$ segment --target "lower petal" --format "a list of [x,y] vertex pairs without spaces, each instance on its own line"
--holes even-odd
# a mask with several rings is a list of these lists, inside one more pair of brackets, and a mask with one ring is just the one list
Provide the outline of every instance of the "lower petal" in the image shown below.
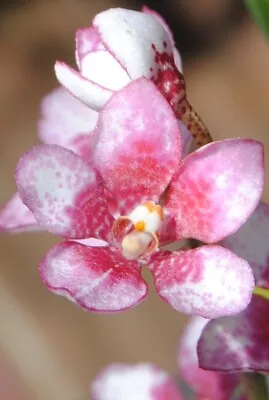
[[190,250],[170,253],[166,252],[157,253],[152,259],[150,266],[153,275],[156,288],[160,296],[178,311],[188,314],[202,316],[206,318],[215,318],[227,315],[235,314],[245,309],[250,302],[254,285],[254,278],[250,267],[247,262],[228,250],[216,245],[210,245]]
[[99,111],[104,105],[112,95],[111,91],[87,79],[82,77],[81,74],[72,68],[65,64],[60,62],[56,62],[55,66],[55,70],[56,76],[60,84],[64,86],[67,90],[84,103],[88,106],[94,110]]
[[268,321],[269,307],[269,301],[254,295],[248,308],[243,312],[238,315],[231,317],[220,318],[209,322],[203,332],[198,345],[198,355],[201,368],[226,372],[241,371],[269,371],[269,325]]
[[18,193],[15,193],[12,197],[4,206],[0,211],[0,231],[16,232],[37,230],[42,229],[37,222],[29,208],[24,205]]
[[97,377],[93,383],[91,391],[92,397],[93,400],[124,400],[128,399],[145,400],[183,400],[176,383],[171,379],[167,373],[154,365],[152,364],[143,363],[134,365],[122,364],[113,364],[105,368]]
[[64,242],[51,249],[43,261],[40,265],[40,272],[42,279],[49,290],[57,294],[63,295],[74,302],[79,306],[87,310],[95,312],[117,312],[134,306],[141,302],[147,295],[147,285],[142,278],[140,269],[137,262],[129,261],[125,260],[120,254],[109,247],[87,247],[81,244],[73,242]]

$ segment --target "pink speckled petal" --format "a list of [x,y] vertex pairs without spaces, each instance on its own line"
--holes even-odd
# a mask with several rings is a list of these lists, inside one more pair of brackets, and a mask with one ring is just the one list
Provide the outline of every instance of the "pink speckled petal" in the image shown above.
[[152,259],[150,266],[157,291],[162,298],[178,311],[188,314],[202,316],[206,318],[216,318],[221,316],[235,314],[246,308],[251,299],[252,293],[254,286],[254,278],[250,267],[246,261],[238,257],[228,250],[216,245],[209,245],[200,247],[195,249],[170,253],[166,252],[159,252]]
[[260,202],[255,210],[243,226],[231,236],[223,240],[221,244],[234,252],[241,257],[247,260],[251,266],[255,277],[256,285],[262,287],[269,289],[269,248],[268,244],[269,232],[269,205],[262,202]]
[[0,210],[0,231],[15,232],[13,233],[19,232],[36,230],[40,230],[42,229],[38,224],[32,213],[23,203],[18,193],[15,193],[12,197]]
[[202,334],[198,344],[198,355],[201,368],[226,372],[245,371],[269,371],[269,326],[268,322],[269,308],[269,302],[261,297],[254,295],[248,308],[237,316],[221,318],[209,322]]
[[199,367],[197,352],[197,344],[203,329],[210,320],[200,317],[193,317],[187,325],[180,341],[178,352],[178,360],[180,375],[199,398],[221,400],[231,400],[236,387],[239,383],[239,375],[231,374],[225,374],[217,372],[207,371],[200,368]]
[[81,74],[82,76],[99,85],[113,91],[118,90],[130,82],[130,79],[127,73],[113,56],[107,51],[102,50],[100,51],[90,52],[82,59],[81,64]]
[[98,113],[86,106],[73,96],[65,89],[61,87],[54,90],[43,99],[41,105],[41,117],[39,121],[38,128],[39,137],[44,143],[51,144],[56,144],[65,147],[86,158],[89,158],[90,135],[96,125]]
[[151,15],[131,10],[115,8],[100,13],[93,19],[93,25],[99,33],[101,39],[105,46],[128,72],[131,79],[136,79],[143,76],[149,78],[157,76],[160,65],[156,57],[159,54],[164,54],[173,59],[173,49],[169,35],[163,25]]
[[172,31],[166,21],[159,13],[145,5],[142,8],[142,12],[150,15],[154,17],[163,27],[166,31],[170,39],[171,44],[173,48],[174,61],[176,66],[180,72],[183,72],[183,68],[182,61],[179,51],[177,50],[175,46],[175,42]]
[[141,275],[141,269],[137,262],[124,259],[121,254],[108,247],[87,247],[78,243],[72,242],[64,242],[51,249],[43,261],[40,266],[40,272],[42,279],[47,287],[53,292],[66,297],[85,309],[97,312],[114,312],[126,309],[136,305],[142,301],[147,295],[147,285],[144,281]]
[[100,37],[98,33],[94,27],[88,27],[86,28],[78,29],[76,32],[76,58],[78,67],[80,67],[82,59],[87,53],[105,49],[100,39]]
[[96,144],[93,150],[93,161],[105,184],[108,194],[115,203],[120,211],[126,213],[143,200],[159,201],[159,197],[166,188],[178,166],[181,154],[181,139],[176,119],[171,108],[152,82],[144,78],[140,78],[113,95],[100,114],[96,130]]
[[216,242],[233,233],[244,223],[256,207],[262,193],[264,178],[263,145],[259,142],[248,139],[230,139],[212,143],[196,151],[185,158],[171,184],[167,199],[166,206],[170,213],[174,216],[176,223],[177,238],[184,237],[194,238],[209,243]]
[[23,201],[33,213],[37,221],[46,229],[53,233],[73,238],[78,238],[97,237],[105,240],[114,220],[108,212],[106,203],[104,199],[103,190],[102,186],[93,169],[81,158],[71,151],[55,145],[41,145],[35,147],[23,156],[18,164],[16,174],[16,180],[20,195]]
[[55,70],[56,76],[60,84],[64,86],[67,90],[84,103],[91,108],[98,111],[101,109],[110,97],[112,93],[111,91],[85,78],[78,72],[72,68],[65,64],[57,61],[55,65]]
[[92,400],[175,400],[183,400],[176,383],[171,379],[167,373],[156,366],[148,363],[143,363],[134,365],[122,364],[111,364],[102,371],[93,382],[91,389]]

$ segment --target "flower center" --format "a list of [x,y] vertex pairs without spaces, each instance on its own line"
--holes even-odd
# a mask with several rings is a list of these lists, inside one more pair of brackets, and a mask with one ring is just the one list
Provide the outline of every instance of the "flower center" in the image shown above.
[[129,215],[118,218],[113,227],[113,234],[117,241],[120,242],[123,256],[127,259],[133,260],[151,253],[158,248],[159,243],[157,235],[162,223],[163,217],[163,212],[161,206],[153,202],[147,202],[136,207]]

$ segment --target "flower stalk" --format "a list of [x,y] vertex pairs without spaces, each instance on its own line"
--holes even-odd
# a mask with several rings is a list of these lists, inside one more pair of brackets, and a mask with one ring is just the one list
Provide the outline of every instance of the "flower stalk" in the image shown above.
[[268,400],[269,396],[269,394],[265,375],[258,373],[245,373],[242,375],[243,387],[248,399],[251,400]]

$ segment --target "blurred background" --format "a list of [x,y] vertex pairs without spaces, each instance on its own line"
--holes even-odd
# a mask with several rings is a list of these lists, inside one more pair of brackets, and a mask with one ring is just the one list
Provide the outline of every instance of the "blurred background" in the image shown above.
[[[173,374],[177,373],[175,349],[184,324],[184,317],[165,304],[152,291],[149,299],[135,309],[118,315],[106,316],[89,314],[79,309],[65,299],[50,293],[44,288],[38,276],[37,265],[54,240],[50,235],[31,233],[22,235],[0,235],[0,400],[89,400],[89,386],[92,379],[105,364],[115,361],[133,362],[140,361],[153,361]],[[158,1],[147,1],[149,6],[162,12],[174,30],[178,47],[183,56],[184,68],[190,100],[206,123],[215,139],[238,136],[256,138],[264,142],[268,153],[269,103],[269,47],[263,35],[249,18],[241,0],[174,0]],[[4,203],[15,189],[13,174],[14,168],[21,153],[37,142],[36,130],[40,99],[57,85],[52,67],[56,59],[74,63],[74,33],[76,28],[88,25],[96,12],[115,6],[123,6],[138,9],[142,3],[138,1],[86,0],[14,0],[0,2],[0,180],[1,184],[0,203]],[[265,188],[264,200],[269,201],[269,181]]]

